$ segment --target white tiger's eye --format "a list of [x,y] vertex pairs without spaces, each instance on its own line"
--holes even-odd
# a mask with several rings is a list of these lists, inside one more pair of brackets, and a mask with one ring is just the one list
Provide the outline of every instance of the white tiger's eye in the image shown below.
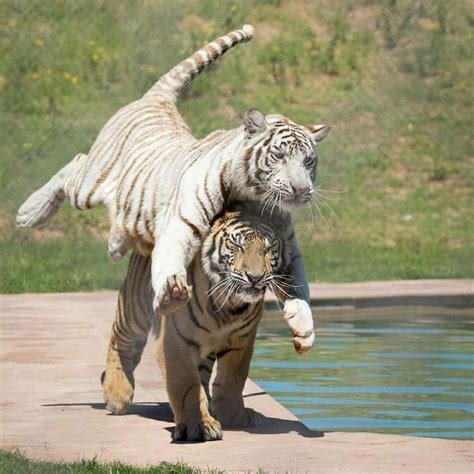
[[275,158],[279,159],[279,160],[284,158],[285,154],[282,151],[278,150],[273,150],[272,153]]
[[315,156],[308,155],[304,160],[304,162],[305,166],[310,167],[314,165],[315,158],[313,157]]

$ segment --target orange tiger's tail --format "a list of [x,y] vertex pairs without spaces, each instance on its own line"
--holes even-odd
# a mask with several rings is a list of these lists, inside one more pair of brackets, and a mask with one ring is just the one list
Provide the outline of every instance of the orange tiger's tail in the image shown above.
[[153,96],[160,97],[176,102],[184,88],[199,74],[209,65],[215,61],[226,52],[233,47],[238,44],[249,41],[253,38],[254,30],[253,26],[249,25],[244,25],[242,29],[233,31],[209,43],[197,51],[191,56],[180,63],[165,74],[155,84],[145,95],[145,97]]

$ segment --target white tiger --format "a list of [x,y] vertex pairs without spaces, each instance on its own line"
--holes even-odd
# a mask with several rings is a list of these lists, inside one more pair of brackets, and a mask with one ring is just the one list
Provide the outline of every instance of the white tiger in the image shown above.
[[[306,128],[278,115],[265,116],[254,108],[246,113],[241,127],[226,131],[215,131],[200,141],[194,137],[176,108],[176,102],[184,87],[207,66],[233,46],[251,39],[254,32],[252,25],[245,26],[209,43],[165,74],[142,98],[122,108],[111,118],[100,132],[88,155],[80,153],[45,185],[30,196],[18,211],[17,222],[18,227],[30,227],[42,225],[54,214],[65,199],[78,210],[88,209],[103,203],[109,207],[111,224],[109,253],[113,260],[121,259],[130,245],[140,254],[152,257],[151,274],[155,294],[153,305],[156,314],[169,314],[189,300],[191,291],[187,281],[187,268],[210,229],[211,222],[227,203],[237,200],[259,201],[289,210],[310,200],[314,193],[312,182],[316,177],[317,158],[315,147],[328,133],[329,127],[322,125]],[[312,318],[303,293],[301,299],[289,300],[284,309],[286,315],[298,314],[298,320]],[[297,258],[291,270],[298,284],[306,285],[301,259]]]

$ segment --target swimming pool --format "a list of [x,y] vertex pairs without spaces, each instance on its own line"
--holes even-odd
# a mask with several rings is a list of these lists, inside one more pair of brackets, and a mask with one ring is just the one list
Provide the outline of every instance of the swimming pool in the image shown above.
[[383,317],[368,311],[363,312],[317,311],[315,317],[317,324],[317,339],[312,351],[304,356],[299,356],[293,352],[291,337],[279,313],[271,313],[263,320],[257,339],[250,375],[258,384],[292,412],[310,428],[325,431],[362,431],[458,439],[474,439],[474,318],[472,312],[431,310],[390,309],[378,309]]

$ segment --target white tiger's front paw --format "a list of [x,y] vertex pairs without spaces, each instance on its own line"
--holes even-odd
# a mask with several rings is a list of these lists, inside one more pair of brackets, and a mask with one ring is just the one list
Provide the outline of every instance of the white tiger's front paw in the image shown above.
[[125,256],[129,249],[128,243],[125,238],[124,238],[119,234],[112,233],[109,238],[108,245],[108,251],[109,255],[113,262],[117,262],[121,260]]
[[313,331],[307,336],[303,336],[301,337],[294,334],[293,335],[293,343],[295,351],[299,354],[303,354],[309,351],[314,343],[315,337],[314,331]]
[[313,345],[315,337],[312,313],[310,308],[306,301],[299,299],[292,299],[286,301],[284,305],[284,317],[290,328],[292,334],[295,351],[300,354],[307,352]]
[[175,274],[166,278],[165,283],[161,286],[159,290],[155,292],[155,297],[153,303],[153,308],[156,315],[164,316],[172,313],[185,304],[191,297],[191,293],[192,289],[190,285],[187,284],[187,276],[185,272],[184,274]]

